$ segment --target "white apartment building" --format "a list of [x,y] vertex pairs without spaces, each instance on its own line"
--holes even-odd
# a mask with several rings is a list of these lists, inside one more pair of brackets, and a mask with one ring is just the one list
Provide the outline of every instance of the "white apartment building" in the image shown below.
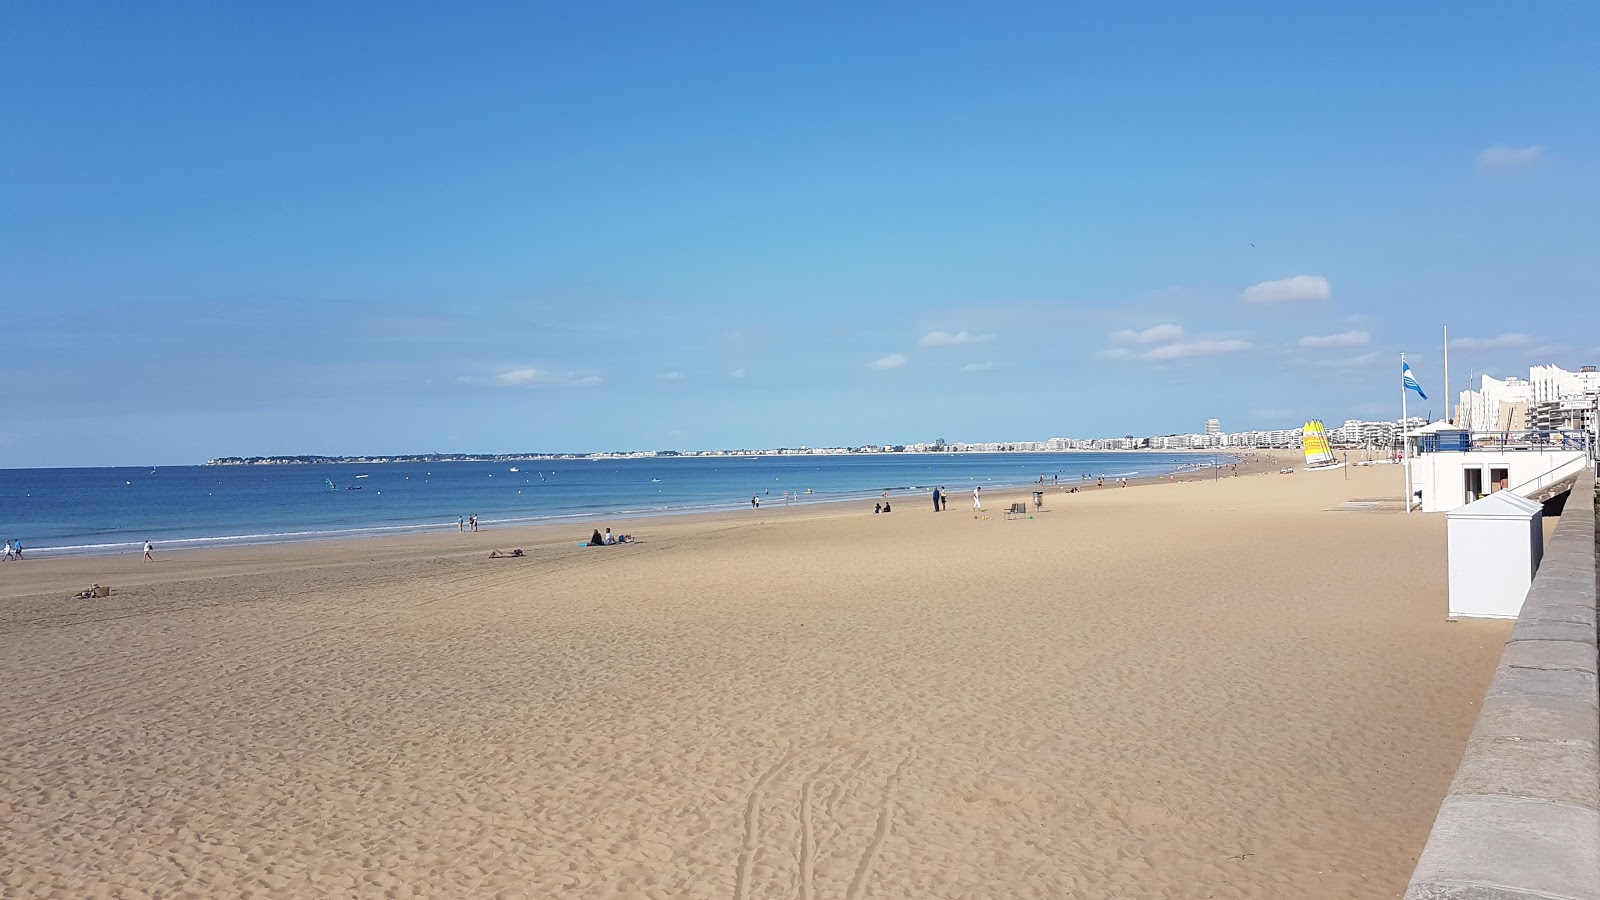
[[1222,430],[1219,418],[1211,418],[1206,421],[1205,428],[1205,434],[1210,435],[1222,435]]
[[1579,430],[1589,431],[1593,435],[1600,433],[1600,372],[1593,366],[1585,366],[1575,373],[1553,365],[1532,366],[1527,380],[1513,376],[1502,380],[1484,375],[1479,390],[1461,392],[1457,425],[1474,431]]
[[1557,402],[1600,394],[1600,372],[1593,366],[1584,366],[1577,372],[1571,372],[1554,365],[1537,365],[1530,368],[1531,403]]
[[1505,431],[1520,430],[1527,427],[1527,408],[1533,401],[1533,383],[1512,375],[1502,381],[1484,373],[1481,377],[1480,390],[1461,391],[1457,424],[1470,431]]

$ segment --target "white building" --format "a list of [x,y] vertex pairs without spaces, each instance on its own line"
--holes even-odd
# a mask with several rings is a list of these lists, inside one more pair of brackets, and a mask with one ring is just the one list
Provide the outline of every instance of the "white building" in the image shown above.
[[1473,431],[1519,432],[1524,430],[1545,431],[1588,431],[1592,438],[1600,437],[1600,372],[1593,366],[1585,366],[1575,373],[1553,365],[1531,366],[1529,379],[1510,377],[1503,380],[1484,375],[1479,390],[1461,392],[1456,424]]
[[1577,372],[1571,372],[1554,365],[1537,365],[1530,368],[1531,403],[1557,402],[1589,396],[1600,395],[1600,372],[1593,366],[1584,366]]
[[1528,407],[1533,401],[1533,386],[1531,382],[1514,376],[1501,380],[1485,374],[1481,378],[1481,389],[1464,391],[1460,394],[1460,411],[1456,424],[1470,431],[1506,431],[1521,430],[1527,427],[1526,416]]
[[1205,428],[1205,434],[1210,435],[1222,435],[1222,430],[1219,418],[1211,418],[1206,421]]
[[1361,447],[1372,448],[1398,448],[1398,434],[1402,428],[1415,428],[1427,424],[1423,417],[1411,417],[1404,423],[1394,420],[1371,421],[1348,419],[1340,426],[1329,431],[1330,442],[1337,446],[1351,448]]
[[1534,496],[1558,481],[1570,477],[1590,463],[1590,453],[1581,438],[1572,441],[1539,434],[1496,435],[1475,434],[1440,421],[1408,432],[1407,438],[1415,453],[1406,463],[1409,468],[1412,501],[1424,512],[1448,512],[1505,489],[1526,497]]

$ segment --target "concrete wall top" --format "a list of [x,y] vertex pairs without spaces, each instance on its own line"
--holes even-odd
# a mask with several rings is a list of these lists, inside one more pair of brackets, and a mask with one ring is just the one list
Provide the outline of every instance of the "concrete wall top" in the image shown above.
[[1444,801],[1405,896],[1409,900],[1600,900],[1600,685],[1597,680],[1594,470],[1588,467],[1578,477],[1502,657],[1456,777]]

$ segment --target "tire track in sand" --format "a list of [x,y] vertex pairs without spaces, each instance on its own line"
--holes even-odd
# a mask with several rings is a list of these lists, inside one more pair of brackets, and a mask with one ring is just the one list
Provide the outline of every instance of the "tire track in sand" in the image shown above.
[[866,893],[874,864],[884,842],[892,831],[896,787],[904,770],[914,755],[914,751],[907,753],[886,781],[883,804],[880,810],[876,828],[871,841],[864,852],[846,896],[846,900],[862,900]]
[[734,895],[734,900],[746,900],[755,858],[759,850],[760,836],[760,806],[766,785],[788,767],[799,753],[792,744],[785,756],[759,776],[748,797],[745,812],[745,834],[738,862]]

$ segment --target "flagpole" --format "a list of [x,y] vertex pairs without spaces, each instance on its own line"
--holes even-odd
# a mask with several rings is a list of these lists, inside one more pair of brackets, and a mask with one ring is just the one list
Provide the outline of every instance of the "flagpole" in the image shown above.
[[1443,361],[1444,365],[1444,400],[1446,404],[1446,419],[1449,424],[1454,425],[1454,412],[1449,399],[1450,390],[1448,351],[1448,326],[1444,325]]
[[[1404,500],[1406,513],[1411,512],[1411,500],[1412,496],[1411,477],[1409,462],[1409,443],[1406,437],[1407,418],[1407,389],[1405,384],[1404,377],[1402,377],[1402,413],[1400,425],[1400,431],[1402,455],[1402,462],[1405,472],[1405,495]],[[1402,374],[1405,370],[1405,354],[1401,352]]]

